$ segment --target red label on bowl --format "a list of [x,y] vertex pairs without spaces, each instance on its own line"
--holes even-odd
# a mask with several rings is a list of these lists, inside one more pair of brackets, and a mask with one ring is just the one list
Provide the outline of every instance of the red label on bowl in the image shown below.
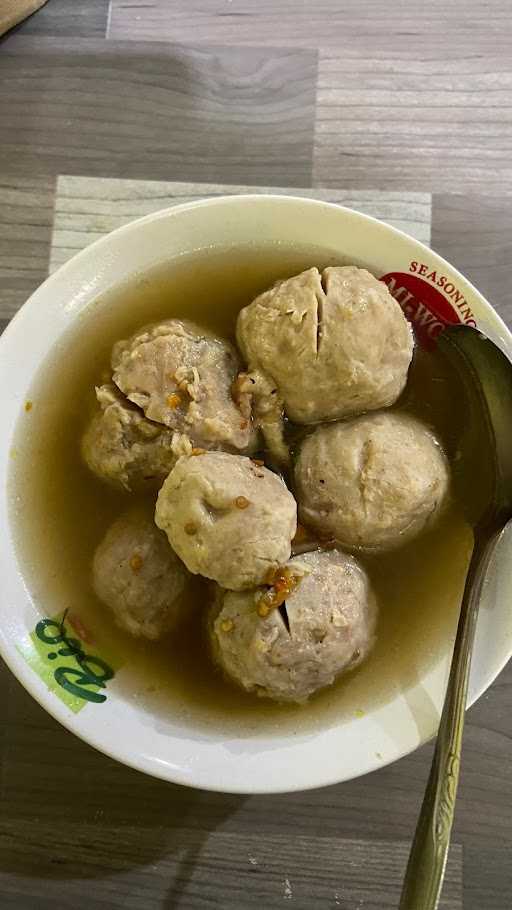
[[408,272],[392,272],[382,276],[381,280],[387,285],[391,294],[401,306],[405,315],[412,324],[419,343],[427,349],[433,349],[437,337],[447,325],[461,323],[476,326],[475,318],[464,296],[457,288],[452,281],[435,269],[429,268],[427,264],[411,261]]

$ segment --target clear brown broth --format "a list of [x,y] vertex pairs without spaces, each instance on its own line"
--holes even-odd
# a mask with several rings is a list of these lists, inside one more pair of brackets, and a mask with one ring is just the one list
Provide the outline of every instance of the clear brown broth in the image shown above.
[[[434,663],[450,648],[473,538],[458,502],[452,501],[436,528],[401,549],[385,554],[362,557],[381,604],[377,646],[365,664],[301,707],[280,706],[244,693],[222,678],[210,661],[203,620],[209,597],[208,584],[197,579],[190,597],[188,622],[172,637],[158,644],[136,641],[115,626],[107,609],[96,599],[91,587],[90,570],[93,551],[110,522],[133,500],[129,494],[115,492],[95,478],[80,461],[79,440],[94,405],[94,386],[107,371],[112,344],[146,323],[170,317],[185,317],[233,340],[237,311],[278,278],[288,277],[312,265],[339,264],[343,261],[318,250],[256,245],[225,249],[214,248],[183,256],[100,297],[85,311],[70,334],[52,351],[31,392],[32,409],[20,418],[11,478],[12,500],[20,557],[30,587],[42,614],[51,615],[69,607],[89,629],[99,649],[118,654],[122,667],[114,684],[123,697],[145,703],[156,715],[190,718],[197,724],[250,734],[274,727],[302,730],[349,719],[391,699],[397,691],[413,687],[426,668]],[[459,415],[452,381],[438,355],[417,350],[406,392],[396,407],[419,415],[437,431],[450,455],[455,452]]]

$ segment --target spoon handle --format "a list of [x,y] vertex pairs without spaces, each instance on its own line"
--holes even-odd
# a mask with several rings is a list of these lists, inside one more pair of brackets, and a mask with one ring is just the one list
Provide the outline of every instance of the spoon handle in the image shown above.
[[481,544],[477,538],[468,571],[462,601],[447,690],[438,732],[437,741],[428,782],[409,857],[400,903],[399,910],[435,910],[438,906],[448,854],[459,775],[462,738],[472,651],[482,584],[499,535]]

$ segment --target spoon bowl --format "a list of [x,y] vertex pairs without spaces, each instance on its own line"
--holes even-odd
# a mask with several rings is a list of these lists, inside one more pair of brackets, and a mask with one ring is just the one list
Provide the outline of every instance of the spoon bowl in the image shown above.
[[[481,332],[468,326],[454,326],[446,329],[439,338],[439,348],[458,375],[465,397],[465,411],[459,451],[466,464],[464,473],[454,470],[454,477],[458,498],[466,508],[468,520],[476,528],[504,524],[512,514],[512,364],[503,351]],[[461,485],[476,477],[479,481],[475,497],[475,485],[471,486],[471,494]],[[481,449],[483,440],[486,450]]]

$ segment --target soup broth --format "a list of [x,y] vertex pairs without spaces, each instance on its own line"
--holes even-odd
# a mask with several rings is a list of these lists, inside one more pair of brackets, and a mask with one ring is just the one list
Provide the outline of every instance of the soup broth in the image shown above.
[[[458,502],[452,500],[435,528],[400,549],[384,554],[360,557],[368,571],[380,605],[377,645],[365,664],[313,698],[306,706],[283,706],[249,695],[223,679],[210,661],[204,619],[210,593],[207,582],[195,579],[189,599],[189,620],[169,638],[157,643],[134,640],[115,625],[109,610],[96,599],[91,584],[92,554],[108,526],[136,497],[113,490],[88,471],[80,456],[80,438],[95,406],[94,387],[108,376],[111,345],[148,323],[171,317],[186,318],[233,341],[237,311],[278,279],[289,277],[311,266],[345,264],[319,249],[259,245],[225,249],[213,248],[181,257],[100,297],[88,307],[66,338],[52,351],[31,392],[29,408],[20,419],[11,476],[12,501],[21,563],[30,588],[42,615],[54,615],[68,609],[82,621],[98,648],[117,655],[120,669],[110,687],[123,698],[143,703],[157,715],[252,735],[270,727],[312,729],[318,725],[342,722],[394,697],[397,691],[413,688],[425,669],[437,662],[451,646],[473,537]],[[406,391],[395,407],[412,412],[428,422],[440,437],[450,457],[455,453],[459,417],[451,378],[438,355],[416,350]]]

